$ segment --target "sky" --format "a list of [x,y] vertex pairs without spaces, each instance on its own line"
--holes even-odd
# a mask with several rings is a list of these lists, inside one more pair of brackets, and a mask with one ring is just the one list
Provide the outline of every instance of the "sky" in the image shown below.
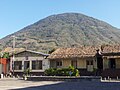
[[56,14],[66,13],[70,12],[79,13],[85,14],[85,15],[93,17],[106,22],[110,24],[115,27],[120,28],[120,0],[0,0],[0,38],[2,38],[8,35],[18,31],[23,28],[38,21],[39,20],[51,15]]

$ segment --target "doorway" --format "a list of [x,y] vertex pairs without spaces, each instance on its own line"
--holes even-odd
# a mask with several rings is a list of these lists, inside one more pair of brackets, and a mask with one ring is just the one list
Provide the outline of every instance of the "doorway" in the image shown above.
[[103,58],[101,57],[97,57],[97,67],[99,70],[103,70]]
[[28,61],[24,61],[24,70],[28,69],[29,67],[30,69],[30,62]]
[[116,68],[116,65],[115,58],[110,58],[109,61],[109,68],[112,69]]

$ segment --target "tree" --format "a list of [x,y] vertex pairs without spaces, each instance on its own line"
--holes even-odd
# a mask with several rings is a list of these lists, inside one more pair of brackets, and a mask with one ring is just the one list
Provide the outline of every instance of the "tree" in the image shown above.
[[7,60],[10,56],[8,52],[3,52],[5,53],[1,53],[0,57],[1,55],[1,58],[6,58]]

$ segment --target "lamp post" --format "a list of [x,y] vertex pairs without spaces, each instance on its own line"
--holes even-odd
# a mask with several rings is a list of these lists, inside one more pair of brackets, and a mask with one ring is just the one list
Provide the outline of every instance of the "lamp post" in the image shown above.
[[12,35],[13,39],[13,55],[12,60],[12,64],[13,76],[14,74],[14,67],[15,55],[15,38],[17,37],[13,36]]

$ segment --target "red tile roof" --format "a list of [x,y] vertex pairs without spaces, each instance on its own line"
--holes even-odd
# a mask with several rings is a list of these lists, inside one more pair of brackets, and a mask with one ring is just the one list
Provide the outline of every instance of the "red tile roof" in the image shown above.
[[120,52],[120,46],[118,45],[113,45],[115,46],[109,45],[104,45],[106,46],[101,46],[101,52],[104,53],[110,53],[115,52],[113,53]]
[[62,58],[66,58],[79,57],[90,57],[95,55],[97,48],[93,47],[88,46],[90,47],[86,47],[72,48],[60,48],[53,52],[48,58],[51,59]]
[[81,57],[91,57],[96,56],[94,55],[98,52],[95,51],[99,49],[101,53],[114,53],[112,52],[116,53],[120,52],[120,46],[118,45],[114,46],[110,45],[103,45],[100,47],[86,46],[85,47],[73,48],[59,48],[52,53],[48,58],[48,59],[52,59],[65,58]]

